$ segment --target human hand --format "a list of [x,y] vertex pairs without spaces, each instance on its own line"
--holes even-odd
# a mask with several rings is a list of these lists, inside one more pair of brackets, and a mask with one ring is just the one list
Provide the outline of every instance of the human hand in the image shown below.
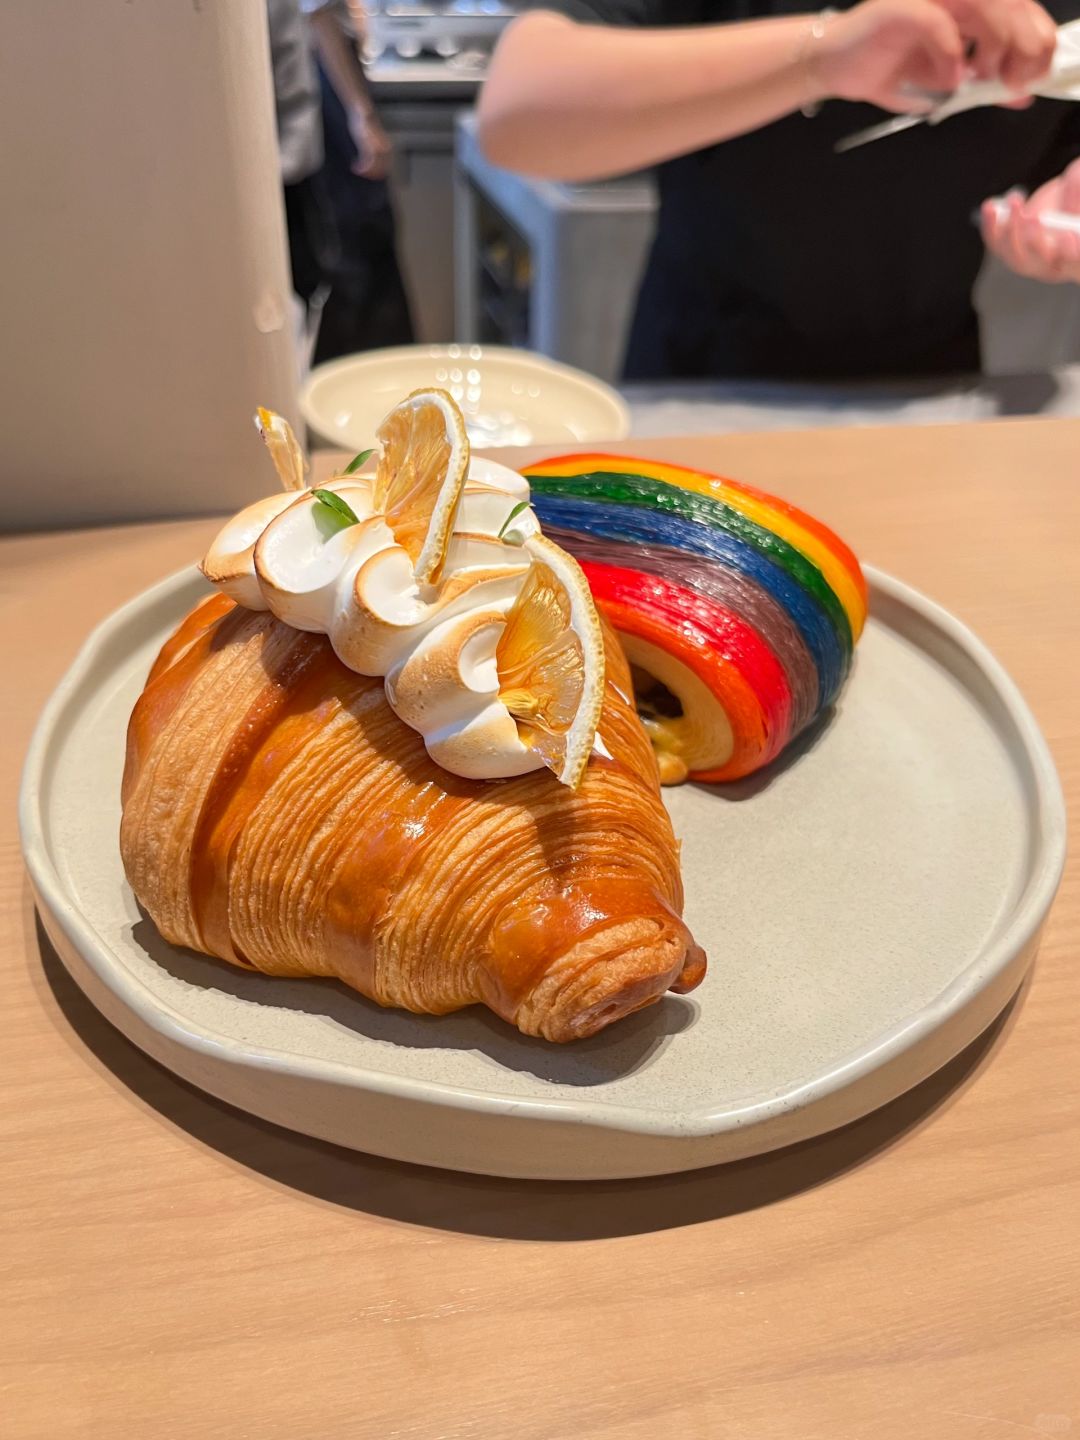
[[351,166],[353,173],[368,179],[377,180],[385,178],[389,172],[392,155],[391,142],[373,110],[366,107],[356,107],[348,111],[348,121],[350,133],[357,150],[357,156]]
[[1038,0],[934,0],[952,17],[962,37],[969,47],[968,68],[972,77],[979,80],[999,80],[1013,91],[1021,93],[1048,70],[1053,57],[1057,36],[1056,23]]
[[982,232],[987,248],[1017,273],[1048,283],[1080,282],[1080,233],[1049,228],[1040,222],[1040,214],[1055,212],[1080,215],[1080,160],[1076,160],[1060,175],[1043,185],[1026,202],[1015,192],[1000,202],[993,199],[985,201],[982,207]]
[[1056,39],[1055,23],[1035,0],[867,0],[848,12],[830,18],[817,45],[808,50],[806,62],[809,76],[825,96],[867,101],[890,111],[904,112],[929,108],[921,93],[952,93],[965,78],[997,79],[1020,92],[1049,68]]

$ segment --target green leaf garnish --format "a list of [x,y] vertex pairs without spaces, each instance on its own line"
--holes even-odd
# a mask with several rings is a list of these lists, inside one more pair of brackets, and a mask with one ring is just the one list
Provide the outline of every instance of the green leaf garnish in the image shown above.
[[[508,528],[516,517],[523,511],[529,509],[530,501],[526,500],[518,503],[512,508],[498,533],[497,538],[501,540],[505,539],[509,544],[524,544],[524,537],[521,533],[516,531],[508,533]],[[511,535],[517,538],[511,539]]]
[[352,474],[362,466],[371,455],[375,453],[374,448],[370,448],[357,454],[344,470],[343,474]]
[[345,500],[334,492],[323,489],[314,489],[313,495],[317,503],[316,515],[329,525],[332,533],[360,523],[359,518]]

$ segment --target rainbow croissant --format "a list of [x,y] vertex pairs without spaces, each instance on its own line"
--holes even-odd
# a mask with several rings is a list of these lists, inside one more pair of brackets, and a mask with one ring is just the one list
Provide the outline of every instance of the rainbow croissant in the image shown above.
[[663,779],[723,781],[743,777],[773,760],[835,700],[847,676],[867,612],[867,585],[854,554],[830,529],[784,501],[714,475],[630,457],[580,453],[537,463],[527,470],[535,510],[546,534],[580,560],[596,600],[617,630],[634,671],[638,704],[655,743]]

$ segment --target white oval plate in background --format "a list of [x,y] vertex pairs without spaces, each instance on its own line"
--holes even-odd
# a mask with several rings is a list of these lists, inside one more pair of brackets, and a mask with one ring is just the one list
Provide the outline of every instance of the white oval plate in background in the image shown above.
[[450,391],[464,414],[470,442],[477,447],[610,442],[629,434],[629,409],[620,395],[607,384],[584,372],[532,352],[507,347],[453,344],[401,346],[360,353],[325,363],[311,372],[301,389],[300,408],[306,422],[321,440],[331,445],[359,451],[375,444],[375,430],[388,411],[413,389],[436,386]]
[[709,954],[709,976],[691,997],[670,996],[588,1041],[561,1048],[526,1038],[479,1008],[440,1018],[383,1010],[335,982],[265,978],[168,945],[140,913],[123,875],[117,840],[127,719],[159,645],[207,588],[192,569],[164,582],[118,611],[93,634],[42,715],[27,761],[21,800],[22,844],[45,928],[63,961],[96,1006],[138,1045],[189,1081],[260,1117],[337,1143],[399,1159],[476,1172],[550,1179],[616,1178],[689,1169],[762,1152],[847,1123],[917,1084],[971,1042],[1005,1006],[1026,972],[1062,873],[1065,839],[1064,803],[1052,761],[1028,708],[997,662],[959,622],[909,588],[871,569],[871,618],[837,710],[769,773],[729,787],[684,786],[664,792],[683,848],[687,920]]

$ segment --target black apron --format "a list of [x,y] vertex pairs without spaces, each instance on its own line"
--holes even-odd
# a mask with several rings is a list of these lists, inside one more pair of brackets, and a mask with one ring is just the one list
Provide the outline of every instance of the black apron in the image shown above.
[[[660,206],[656,234],[640,293],[625,364],[625,379],[729,377],[858,378],[966,371],[979,368],[978,333],[971,295],[984,250],[973,216],[982,200],[1018,185],[1030,189],[1051,177],[1080,152],[1080,106],[1040,100],[1027,110],[982,109],[955,117],[938,127],[919,127],[837,156],[835,141],[885,117],[876,107],[835,101],[810,120],[800,114],[659,167]],[[818,9],[816,5],[755,0],[554,0],[554,7],[578,19],[633,25],[711,23]],[[1080,15],[1080,0],[1049,0],[1048,7],[1059,23]]]

